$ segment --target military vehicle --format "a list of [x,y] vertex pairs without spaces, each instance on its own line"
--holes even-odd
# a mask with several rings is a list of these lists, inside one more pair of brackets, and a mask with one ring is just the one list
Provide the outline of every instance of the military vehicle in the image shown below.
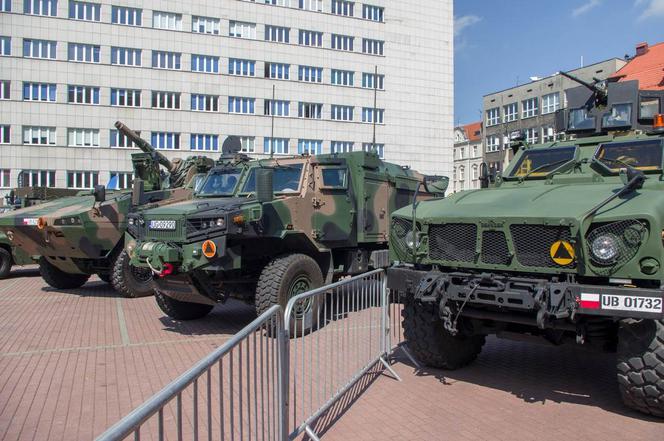
[[[137,240],[129,246],[133,265],[155,272],[156,300],[163,312],[176,319],[187,320],[203,317],[219,302],[224,302],[230,297],[238,298],[254,305],[260,314],[276,303],[284,305],[290,297],[314,288],[343,275],[362,273],[373,267],[387,266],[388,219],[391,211],[411,203],[423,181],[423,176],[416,172],[381,160],[375,152],[353,152],[349,153],[295,156],[258,160],[239,160],[213,168],[192,200],[144,211],[129,216],[130,229]],[[309,305],[306,316],[312,318],[319,305]],[[437,191],[444,191],[448,180],[438,180]],[[426,189],[422,189],[418,198],[428,197]]]
[[[131,267],[124,246],[127,214],[144,205],[153,206],[188,199],[193,193],[194,187],[215,162],[207,157],[192,156],[184,160],[170,161],[135,133],[118,121],[116,128],[134,142],[144,152],[132,154],[136,187],[140,187],[140,192],[126,190],[106,192],[104,186],[97,186],[88,194],[60,199],[9,213],[0,216],[0,231],[6,234],[15,248],[28,254],[39,256],[40,273],[45,281],[54,288],[69,289],[83,286],[92,274],[97,274],[103,280],[112,284],[115,289],[129,297],[152,295],[151,272]],[[168,175],[160,172],[160,165],[167,169]]]
[[[617,383],[626,406],[664,418],[664,321],[662,284],[664,280],[664,116],[659,114],[664,93],[639,91],[634,83],[608,83],[607,87],[589,83],[567,93],[569,106],[563,119],[568,129],[567,139],[540,145],[514,144],[515,155],[504,173],[491,177],[486,166],[481,168],[482,189],[458,193],[446,199],[423,201],[395,212],[391,219],[390,248],[393,265],[388,271],[388,287],[400,293],[405,302],[403,321],[408,349],[425,365],[453,370],[472,362],[480,352],[487,334],[495,334],[500,337],[533,338],[559,344],[569,342],[606,351],[617,352]],[[657,113],[643,106],[645,96],[657,96]]]

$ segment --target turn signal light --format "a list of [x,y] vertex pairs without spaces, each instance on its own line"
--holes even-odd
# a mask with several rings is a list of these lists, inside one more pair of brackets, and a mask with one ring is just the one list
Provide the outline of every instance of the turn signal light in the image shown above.
[[237,225],[240,225],[244,224],[245,220],[244,216],[242,215],[237,215],[233,217],[233,223]]
[[47,226],[47,222],[45,218],[41,217],[39,217],[37,221],[37,225],[38,229],[42,230]]
[[653,128],[657,129],[664,128],[664,114],[655,114],[653,120]]

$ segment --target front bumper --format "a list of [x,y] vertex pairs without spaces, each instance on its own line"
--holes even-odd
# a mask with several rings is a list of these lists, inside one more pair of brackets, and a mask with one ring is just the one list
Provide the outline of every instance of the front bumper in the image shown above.
[[574,318],[575,315],[586,315],[615,318],[664,319],[664,292],[659,289],[649,289],[633,287],[582,284],[565,282],[553,282],[546,279],[524,278],[487,273],[479,274],[458,272],[422,271],[407,267],[392,267],[387,270],[387,285],[389,289],[399,291],[422,301],[431,302],[465,302],[467,306],[471,306],[526,313],[531,312],[548,319]]
[[204,267],[210,264],[214,261],[226,255],[226,236],[220,236],[209,240],[215,243],[216,250],[215,255],[211,257],[206,257],[203,253],[203,245],[205,241],[196,242],[185,244],[167,242],[149,241],[136,241],[130,254],[132,265],[145,268],[150,267],[154,270],[161,271],[166,263],[173,265],[177,272],[185,272]]

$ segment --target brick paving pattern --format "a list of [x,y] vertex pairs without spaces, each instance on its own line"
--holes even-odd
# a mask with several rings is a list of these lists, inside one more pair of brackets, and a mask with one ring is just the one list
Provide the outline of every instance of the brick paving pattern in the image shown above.
[[[237,303],[217,307],[210,316],[194,322],[178,323],[163,316],[152,298],[126,299],[119,297],[103,282],[93,279],[81,289],[64,292],[47,288],[34,269],[16,271],[14,277],[0,282],[0,440],[84,440],[93,438],[194,364],[254,318],[251,308]],[[397,352],[394,367],[404,381],[399,383],[375,368],[316,424],[315,429],[327,440],[405,439],[410,440],[501,440],[595,439],[664,440],[664,423],[623,409],[616,389],[612,355],[589,354],[579,348],[542,346],[490,338],[476,363],[460,371],[416,370]]]

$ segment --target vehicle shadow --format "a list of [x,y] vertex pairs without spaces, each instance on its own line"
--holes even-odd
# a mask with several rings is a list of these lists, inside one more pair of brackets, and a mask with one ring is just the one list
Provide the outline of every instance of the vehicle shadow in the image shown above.
[[224,304],[219,304],[206,316],[200,319],[185,321],[175,320],[163,314],[159,319],[163,326],[165,331],[186,335],[235,334],[256,318],[256,312],[254,308],[238,300],[230,299]]
[[505,340],[489,337],[478,359],[470,365],[459,370],[449,371],[425,367],[417,369],[401,351],[397,350],[394,359],[413,368],[416,376],[434,376],[442,385],[453,387],[459,381],[508,392],[527,403],[543,405],[548,402],[573,404],[598,407],[606,411],[631,418],[662,423],[661,419],[651,417],[629,409],[623,405],[618,389],[615,371],[615,354],[594,352],[582,347],[566,346],[552,346]]
[[40,275],[38,267],[32,266],[13,268],[8,276],[1,280],[8,280],[17,278],[30,277],[39,277]]
[[[71,289],[59,289],[46,285],[42,287],[42,291],[47,292],[59,293],[76,295],[80,297],[120,298],[126,299],[124,295],[118,292],[109,284],[98,279],[92,279],[79,288]],[[127,298],[127,300],[135,300],[131,299]]]

